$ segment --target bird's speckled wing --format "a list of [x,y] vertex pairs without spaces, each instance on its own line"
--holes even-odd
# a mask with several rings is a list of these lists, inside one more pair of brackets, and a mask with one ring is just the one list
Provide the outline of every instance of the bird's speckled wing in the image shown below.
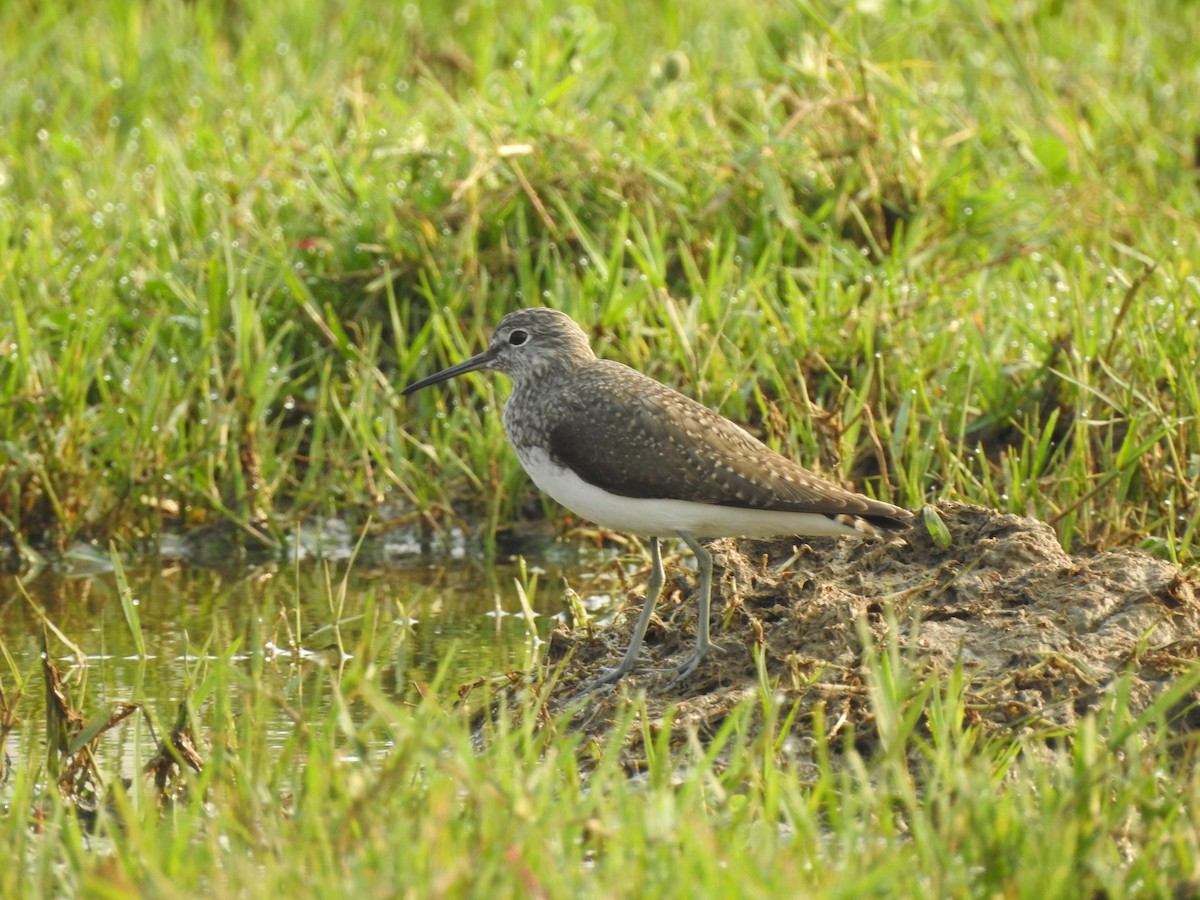
[[[575,389],[556,398],[556,413],[549,432],[550,456],[590,483],[617,495],[650,498],[685,498],[704,503],[794,512],[859,516],[873,520],[884,528],[904,526],[908,511],[847,491],[823,480],[775,452],[727,419],[657,382],[616,363],[600,361],[579,376]],[[614,442],[605,423],[622,422],[626,440]]]

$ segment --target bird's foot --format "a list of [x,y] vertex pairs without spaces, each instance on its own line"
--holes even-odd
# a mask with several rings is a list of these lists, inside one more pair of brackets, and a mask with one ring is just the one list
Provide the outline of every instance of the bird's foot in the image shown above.
[[660,670],[667,673],[674,673],[674,678],[669,682],[668,687],[675,687],[690,678],[696,671],[700,663],[710,652],[723,653],[724,651],[718,646],[712,643],[708,643],[696,649],[683,663],[676,667]]
[[698,655],[692,654],[683,664],[673,669],[665,670],[675,673],[675,677],[668,682],[668,687],[673,688],[678,686],[687,681],[695,672],[702,658]]
[[634,666],[627,666],[622,664],[616,667],[601,669],[599,676],[579,691],[578,696],[584,696],[601,688],[611,686],[633,670]]

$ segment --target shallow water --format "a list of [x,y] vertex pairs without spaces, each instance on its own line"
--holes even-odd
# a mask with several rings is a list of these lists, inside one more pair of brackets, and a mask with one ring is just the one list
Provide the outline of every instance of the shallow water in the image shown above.
[[[45,737],[45,685],[41,665],[43,635],[74,707],[89,721],[127,702],[144,703],[160,729],[169,730],[179,704],[205,675],[208,661],[225,655],[246,678],[245,685],[275,691],[288,702],[278,704],[275,720],[262,723],[269,743],[282,743],[296,728],[287,706],[326,709],[331,700],[330,668],[349,664],[365,632],[388,635],[382,648],[376,638],[373,677],[382,690],[399,700],[415,698],[417,686],[441,676],[445,693],[479,679],[530,668],[536,658],[538,640],[546,637],[563,609],[563,574],[573,587],[604,584],[578,569],[565,574],[556,566],[526,571],[539,574],[531,602],[537,634],[532,636],[514,583],[521,578],[517,565],[489,568],[463,563],[380,569],[309,560],[289,566],[266,566],[233,574],[193,567],[135,568],[126,572],[145,642],[146,658],[139,658],[133,633],[123,610],[116,576],[109,570],[68,576],[46,572],[23,581],[0,577],[0,645],[10,661],[0,659],[0,684],[10,705],[20,691],[17,712],[23,723],[9,737],[7,751],[16,764],[37,764]],[[106,734],[100,749],[129,778],[155,749],[151,731],[139,717]],[[594,589],[585,602],[593,608],[608,605],[609,595]]]

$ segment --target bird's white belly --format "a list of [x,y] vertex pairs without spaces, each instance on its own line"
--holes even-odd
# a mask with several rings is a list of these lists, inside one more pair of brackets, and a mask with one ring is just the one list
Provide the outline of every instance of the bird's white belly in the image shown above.
[[857,530],[825,515],[722,506],[676,499],[651,499],[627,497],[609,493],[583,480],[569,469],[553,462],[544,450],[529,449],[518,453],[522,466],[539,488],[572,512],[609,530],[651,537],[673,536],[683,532],[698,538],[724,537],[821,536],[864,535]]

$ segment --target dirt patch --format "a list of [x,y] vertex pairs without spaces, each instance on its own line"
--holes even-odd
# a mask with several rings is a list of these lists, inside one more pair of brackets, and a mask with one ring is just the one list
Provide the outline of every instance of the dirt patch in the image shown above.
[[[820,539],[808,543],[719,540],[710,544],[715,563],[713,635],[724,652],[710,655],[688,681],[672,686],[672,674],[653,670],[679,663],[692,648],[696,612],[690,584],[676,589],[663,601],[647,635],[642,667],[615,687],[585,695],[575,725],[602,739],[624,697],[645,690],[650,715],[659,718],[669,704],[677,704],[675,727],[711,735],[757,680],[753,649],[763,647],[768,678],[777,681],[785,703],[800,707],[792,728],[798,736],[811,734],[811,717],[820,709],[831,730],[853,725],[856,743],[870,744],[875,737],[864,659],[868,647],[882,648],[891,640],[915,672],[951,672],[960,661],[966,683],[967,715],[985,731],[1032,728],[1049,734],[1072,728],[1083,714],[1098,707],[1119,677],[1129,675],[1129,708],[1140,712],[1200,656],[1200,595],[1195,578],[1160,560],[1126,549],[1087,556],[1066,555],[1051,528],[1037,520],[946,502],[936,507],[953,539],[947,548],[938,547],[918,524],[904,544]],[[552,634],[546,671],[564,666],[555,693],[563,703],[578,699],[580,688],[620,658],[642,602],[639,595],[613,626],[589,634],[561,626]],[[1176,727],[1200,726],[1186,705]]]

